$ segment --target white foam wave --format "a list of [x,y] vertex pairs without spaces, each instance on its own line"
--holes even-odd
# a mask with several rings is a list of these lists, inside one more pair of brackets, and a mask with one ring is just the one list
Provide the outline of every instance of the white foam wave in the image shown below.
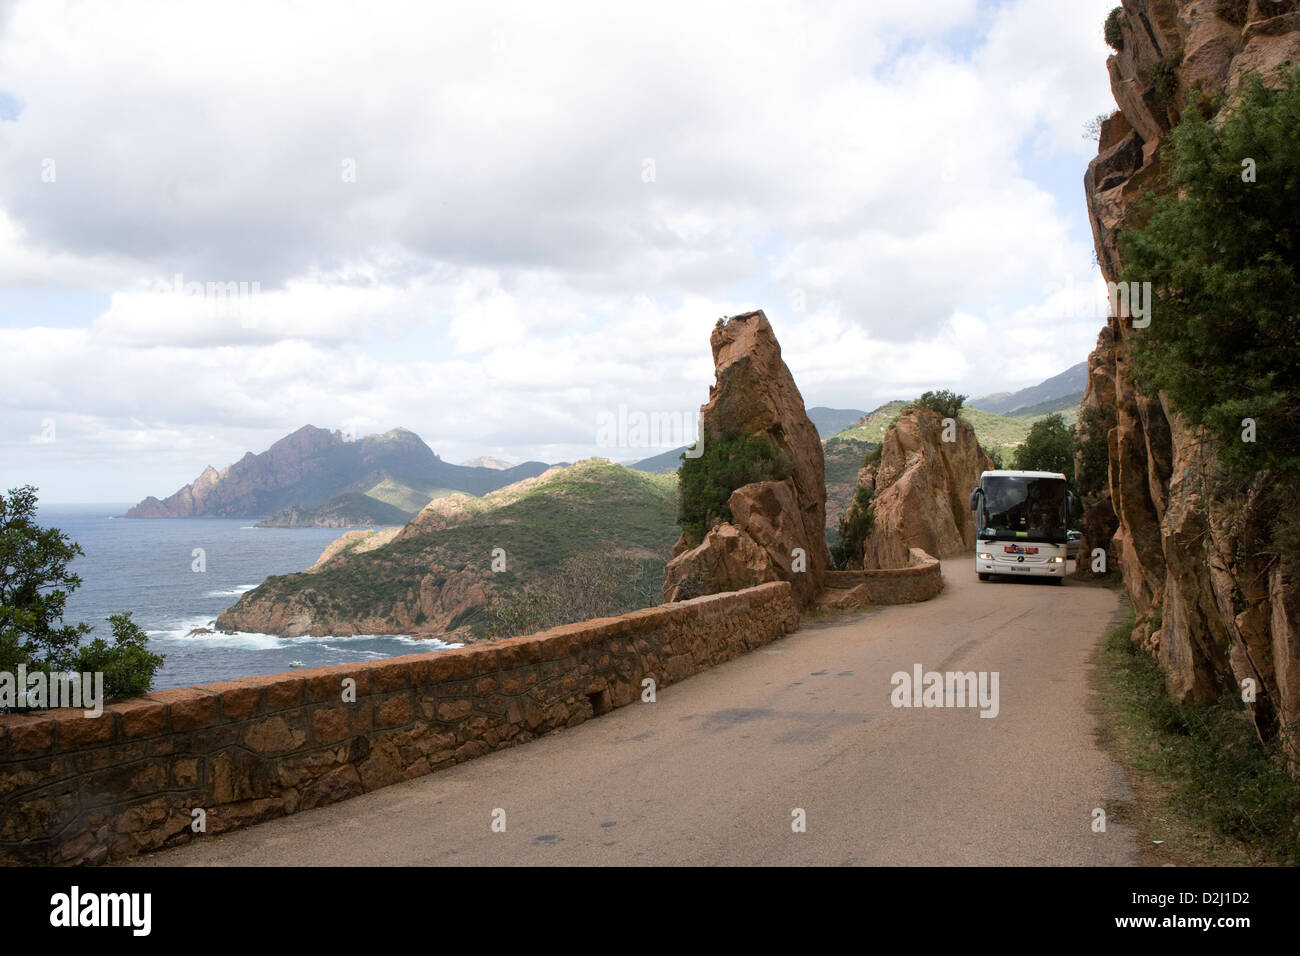
[[[151,639],[194,646],[194,642],[201,642],[205,646],[247,650],[306,649],[318,649],[333,654],[345,655],[349,661],[380,659],[408,652],[404,650],[345,647],[349,643],[379,640],[409,647],[415,651],[435,651],[464,646],[459,643],[448,643],[435,638],[417,639],[407,635],[340,635],[287,637],[255,632],[216,632],[211,630],[215,625],[215,618],[205,615],[191,617],[176,621],[171,627],[146,631]],[[207,633],[193,633],[206,628]]]
[[259,585],[253,584],[246,584],[228,589],[222,589],[206,592],[206,596],[211,597],[241,595],[256,588]]

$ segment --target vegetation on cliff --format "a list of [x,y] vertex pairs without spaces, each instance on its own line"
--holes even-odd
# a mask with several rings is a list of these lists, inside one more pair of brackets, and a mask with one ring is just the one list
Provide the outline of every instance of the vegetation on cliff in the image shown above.
[[719,438],[705,441],[702,453],[696,458],[684,457],[679,474],[678,521],[690,547],[697,545],[712,526],[733,520],[728,503],[731,493],[741,486],[757,482],[783,480],[791,474],[792,464],[789,454],[778,448],[765,435],[756,435],[728,433]]
[[1288,72],[1283,90],[1269,91],[1258,77],[1246,78],[1237,104],[1220,123],[1211,118],[1222,102],[1194,100],[1165,145],[1169,190],[1151,198],[1146,226],[1123,232],[1124,281],[1151,282],[1155,299],[1151,325],[1135,338],[1134,355],[1139,384],[1150,395],[1162,390],[1191,424],[1205,428],[1215,439],[1219,459],[1230,472],[1249,476],[1268,469],[1300,476],[1300,233],[1296,217],[1300,183],[1300,69]]
[[1151,325],[1134,336],[1134,364],[1139,386],[1150,395],[1162,391],[1174,409],[1209,436],[1222,471],[1215,491],[1220,499],[1249,493],[1268,520],[1268,548],[1292,562],[1300,549],[1300,523],[1293,505],[1300,488],[1300,236],[1296,215],[1300,175],[1300,66],[1286,72],[1281,90],[1268,89],[1256,75],[1244,78],[1238,102],[1218,117],[1223,97],[1194,98],[1166,143],[1167,190],[1147,201],[1145,225],[1121,233],[1125,282],[1151,282],[1154,301]]
[[968,396],[956,394],[948,390],[940,390],[936,391],[926,391],[914,403],[935,412],[941,416],[955,418],[959,416]]

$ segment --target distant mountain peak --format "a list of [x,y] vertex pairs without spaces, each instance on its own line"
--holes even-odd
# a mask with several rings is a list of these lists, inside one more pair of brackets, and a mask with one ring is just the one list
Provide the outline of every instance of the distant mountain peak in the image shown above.
[[996,392],[970,399],[965,404],[970,407],[1002,415],[1013,415],[1020,410],[1083,394],[1087,383],[1087,362],[1084,361],[1035,385],[1012,392]]
[[126,517],[275,517],[275,523],[336,525],[350,520],[390,522],[415,512],[435,496],[457,491],[477,496],[546,470],[546,463],[534,462],[498,469],[455,466],[442,461],[416,433],[402,427],[348,442],[341,431],[330,431],[308,424],[281,438],[260,454],[250,452],[220,471],[208,466],[196,480],[163,500],[150,496],[129,510]]

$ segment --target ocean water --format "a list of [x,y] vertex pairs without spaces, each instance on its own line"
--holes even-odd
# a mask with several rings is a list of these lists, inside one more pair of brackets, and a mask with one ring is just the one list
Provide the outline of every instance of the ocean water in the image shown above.
[[[68,599],[64,621],[92,624],[95,635],[111,640],[108,615],[128,611],[149,636],[151,649],[167,656],[154,681],[154,690],[290,671],[290,662],[300,661],[310,667],[356,662],[459,646],[435,640],[414,640],[404,635],[285,638],[253,633],[190,635],[195,628],[213,625],[218,614],[268,576],[306,570],[345,529],[301,528],[255,528],[255,519],[120,519],[128,504],[52,505],[40,507],[38,522],[43,527],[57,527],[85,551],[70,567],[84,582]],[[203,548],[206,571],[194,571],[194,549]]]

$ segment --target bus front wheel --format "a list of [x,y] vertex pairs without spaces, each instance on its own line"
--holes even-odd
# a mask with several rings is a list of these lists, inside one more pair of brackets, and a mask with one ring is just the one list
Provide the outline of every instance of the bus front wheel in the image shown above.
[[978,577],[980,581],[988,581],[991,577],[991,575],[986,573],[978,573]]

